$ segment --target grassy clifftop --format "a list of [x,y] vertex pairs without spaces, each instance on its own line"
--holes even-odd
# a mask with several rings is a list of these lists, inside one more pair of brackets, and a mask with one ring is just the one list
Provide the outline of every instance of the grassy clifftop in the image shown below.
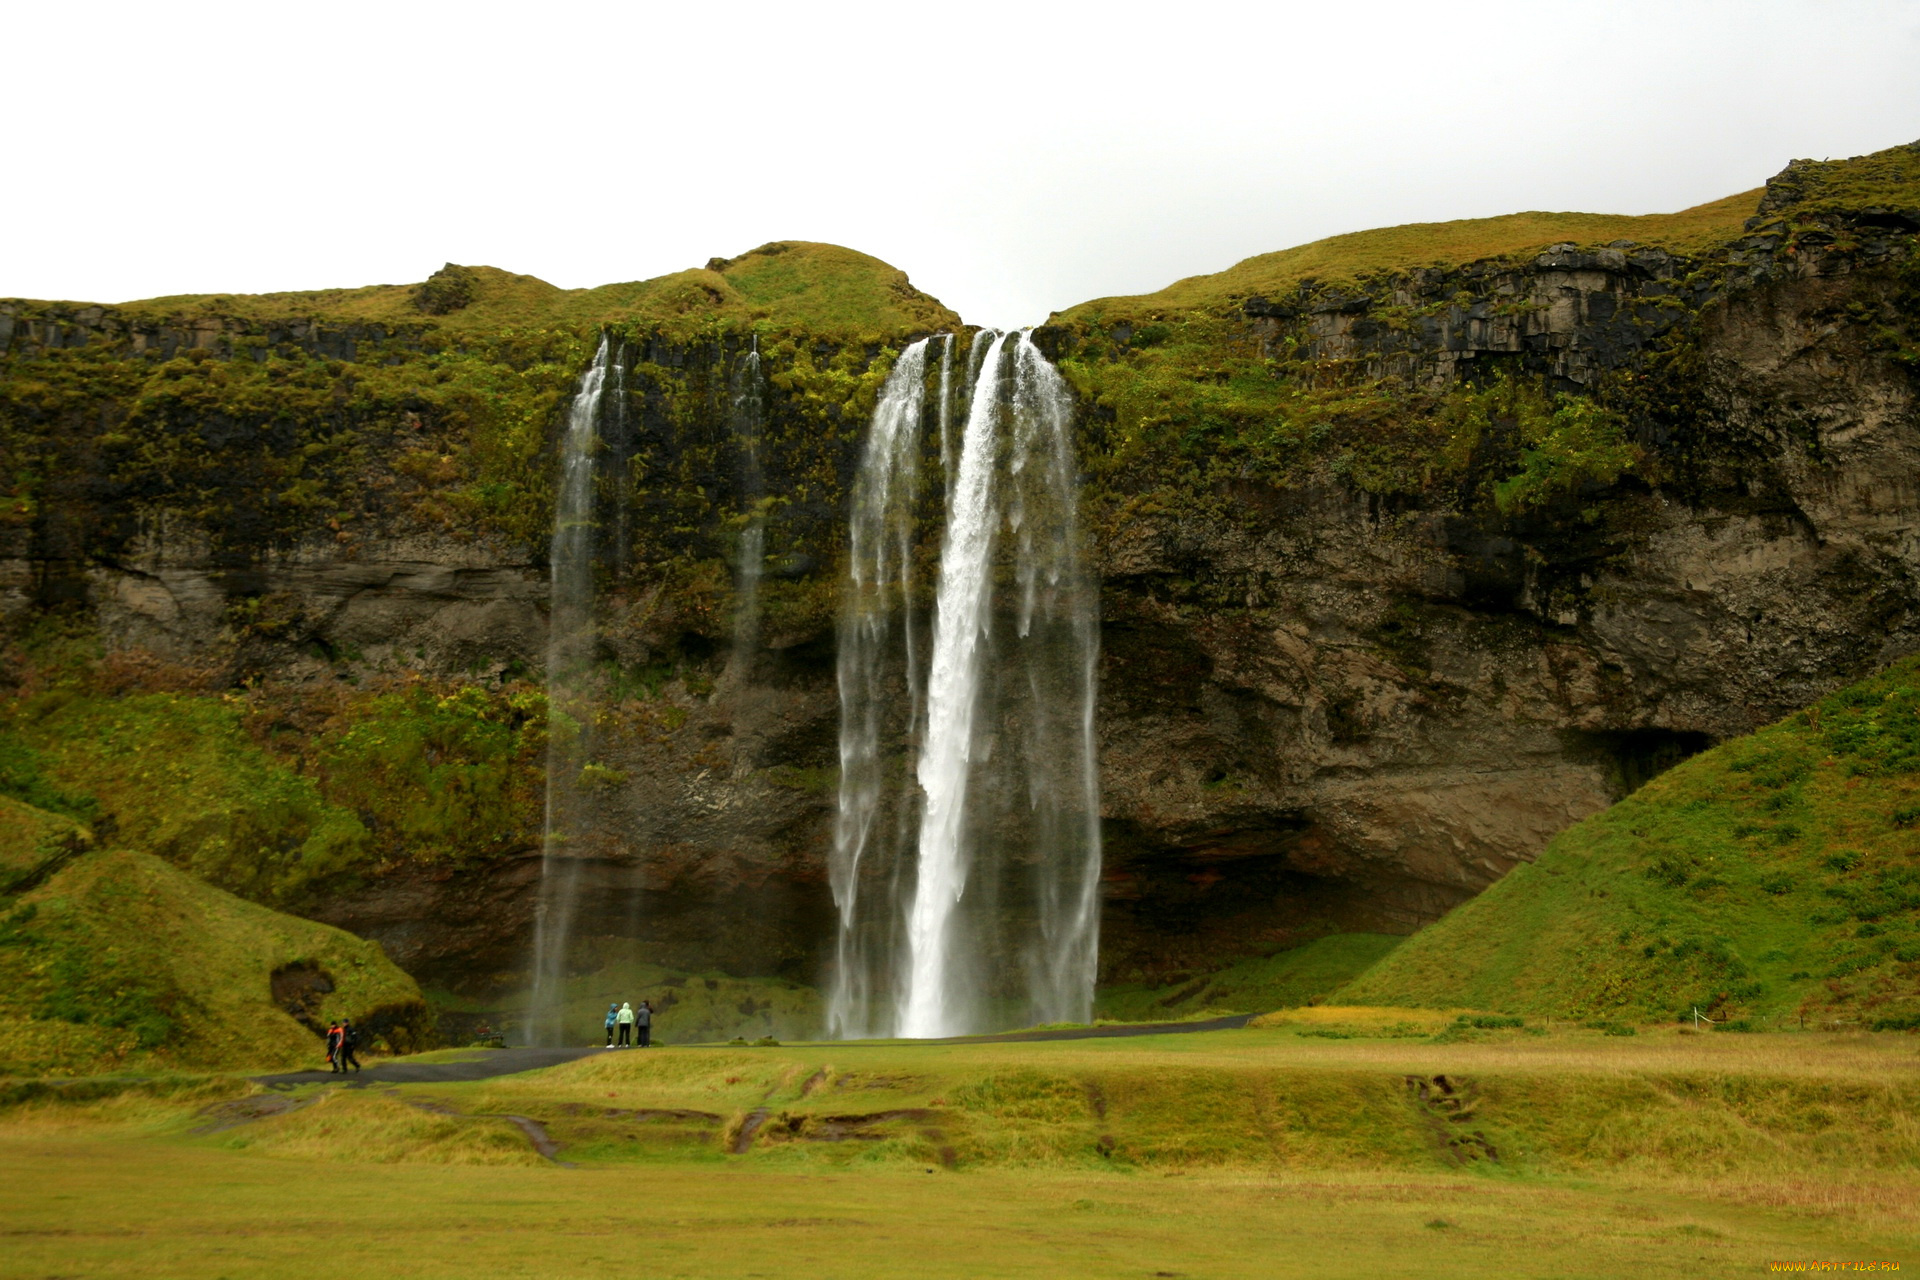
[[1741,234],[1745,220],[1754,215],[1762,192],[1757,188],[1672,214],[1630,215],[1545,212],[1526,212],[1487,218],[1413,224],[1348,233],[1247,259],[1224,271],[1186,278],[1152,294],[1097,299],[1078,305],[1056,318],[1064,323],[1146,315],[1172,310],[1209,309],[1250,297],[1290,292],[1306,281],[1334,284],[1428,267],[1452,267],[1487,259],[1522,259],[1557,243],[1600,244],[1622,239],[1683,254],[1701,254]]
[[508,328],[564,328],[581,330],[608,323],[686,334],[718,323],[802,330],[834,338],[884,338],[959,326],[959,317],[929,296],[914,289],[903,272],[875,258],[840,246],[800,241],[771,242],[738,257],[652,279],[581,289],[562,289],[537,278],[485,266],[448,265],[424,283],[249,295],[217,294],[172,296],[123,303],[114,310],[135,322],[166,323],[211,316],[264,324],[309,318],[332,324],[436,328],[452,336],[495,333]]
[[1555,839],[1541,856],[1413,938],[1338,994],[1343,1003],[1473,1007],[1581,1018],[1670,1018],[1697,1007],[1720,1018],[1790,1020],[1872,1027],[1920,1027],[1920,658],[1907,660],[1765,730],[1699,755]]

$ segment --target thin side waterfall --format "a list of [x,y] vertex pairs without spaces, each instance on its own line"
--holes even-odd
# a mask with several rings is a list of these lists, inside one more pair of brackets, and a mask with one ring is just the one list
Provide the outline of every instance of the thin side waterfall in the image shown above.
[[585,706],[594,646],[595,485],[601,405],[615,351],[604,335],[591,365],[583,375],[570,408],[567,427],[560,443],[560,469],[551,552],[550,625],[547,655],[549,742],[541,887],[536,909],[530,1032],[536,1043],[552,1044],[560,1041],[566,958],[578,897],[580,863],[565,850],[579,793],[573,783],[590,752],[586,738],[592,719]]
[[1077,512],[1078,483],[1071,441],[1072,395],[1061,376],[1023,332],[1015,356],[1008,520],[1016,545],[1012,564],[1019,595],[1016,615],[1024,681],[1025,715],[1012,717],[1027,731],[1028,833],[1038,928],[1023,947],[1032,1023],[1089,1020],[1097,965],[1101,850],[1097,763],[1093,721],[1096,687],[1098,601],[1084,562]]
[[838,680],[842,712],[839,749],[841,767],[830,879],[838,914],[835,964],[828,991],[829,1035],[858,1038],[890,1031],[893,997],[885,978],[898,947],[898,882],[910,838],[914,806],[888,768],[895,756],[883,748],[888,741],[911,741],[919,732],[923,701],[912,575],[923,438],[927,340],[906,348],[883,385],[852,494],[846,592],[838,627]]
[[955,443],[952,432],[952,389],[951,382],[954,335],[944,335],[941,358],[939,381],[938,424],[943,481],[949,498],[955,469],[954,462]]
[[750,677],[754,654],[759,645],[762,619],[760,589],[765,563],[765,482],[760,453],[765,414],[765,392],[756,335],[748,352],[742,359],[733,393],[730,418],[737,451],[744,521],[739,537],[735,573],[734,647],[729,666],[732,679],[739,682]]
[[[930,453],[917,441],[927,380],[925,343],[905,353],[883,390],[854,490],[846,612],[841,625],[842,771],[833,874],[841,925],[829,1005],[830,1034],[941,1037],[1001,1026],[1088,1019],[1097,959],[1100,851],[1093,717],[1098,605],[1081,546],[1070,390],[1026,334],[980,333],[968,355],[963,428],[953,430],[955,343],[942,341],[938,448]],[[938,536],[939,555],[930,644],[920,642],[911,567]],[[944,473],[938,485],[916,485],[916,467],[937,457]]]

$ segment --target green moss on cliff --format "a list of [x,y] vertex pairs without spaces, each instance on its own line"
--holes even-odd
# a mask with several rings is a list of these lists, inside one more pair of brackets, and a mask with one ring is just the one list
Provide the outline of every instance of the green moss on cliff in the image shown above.
[[1331,370],[1264,355],[1260,340],[1235,321],[1193,312],[1162,324],[1152,346],[1118,353],[1092,340],[1064,355],[1059,365],[1080,397],[1101,410],[1090,428],[1088,468],[1109,522],[1136,515],[1140,500],[1228,514],[1239,507],[1231,492],[1237,481],[1287,489],[1320,472],[1379,496],[1442,492],[1455,501],[1515,514],[1551,505],[1641,468],[1645,455],[1629,436],[1627,417],[1611,406],[1611,382],[1594,394],[1549,390],[1541,380],[1494,372],[1484,384],[1412,385],[1397,379],[1357,380]]
[[1761,732],[1726,744],[1664,773],[1618,804],[1557,837],[1542,855],[1424,931],[1340,993],[1342,1002],[1492,1009],[1579,1018],[1672,1018],[1694,1007],[1736,1020],[1798,1018],[1860,1026],[1920,1026],[1920,722],[1920,659],[1909,659]]
[[1911,212],[1920,211],[1920,141],[1871,154],[1840,160],[1796,160],[1769,182],[1764,206],[1800,214],[1857,211],[1872,208]]
[[365,816],[383,861],[460,861],[495,853],[523,851],[537,844],[541,825],[547,720],[545,695],[528,687],[500,694],[474,685],[449,691],[421,684],[351,703],[308,747],[322,791],[330,803]]
[[[1235,511],[1245,508],[1231,487],[1242,480],[1284,489],[1306,480],[1333,478],[1370,493],[1419,497],[1494,517],[1552,508],[1574,521],[1606,519],[1594,498],[1629,471],[1659,484],[1662,466],[1690,460],[1651,456],[1645,442],[1683,436],[1702,410],[1691,362],[1698,306],[1768,263],[1816,248],[1843,256],[1859,250],[1873,228],[1897,228],[1919,203],[1920,143],[1846,161],[1796,163],[1761,192],[1746,192],[1672,215],[1524,214],[1354,233],[1247,260],[1226,271],[1181,281],[1154,294],[1093,300],[1058,315],[1048,332],[1063,368],[1092,412],[1086,431],[1097,500]],[[1475,360],[1439,367],[1440,327],[1492,322],[1545,304],[1511,289],[1509,274],[1555,243],[1594,247],[1622,239],[1679,255],[1674,278],[1650,284],[1591,323],[1604,357],[1577,392],[1550,374],[1538,352],[1517,343],[1474,352]],[[1917,349],[1905,309],[1912,287],[1890,300],[1850,302],[1846,319],[1870,328],[1874,346],[1904,360]],[[1911,237],[1889,229],[1874,250],[1876,269],[1912,275],[1917,259]],[[1603,331],[1610,325],[1638,329],[1631,339]],[[1359,353],[1330,359],[1326,349]]]
[[257,901],[291,905],[371,863],[369,831],[352,811],[328,802],[313,781],[267,755],[248,739],[242,699],[156,693],[117,698],[52,694],[33,701],[16,717],[15,732],[44,759],[47,774],[66,790],[92,796],[114,828],[116,842],[159,855],[210,882]]
[[112,842],[157,855],[242,897],[290,910],[407,862],[460,863],[537,848],[542,818],[547,715],[544,693],[529,683],[432,682],[398,674],[356,685],[334,681],[261,685],[219,695],[197,690],[197,672],[135,657],[96,659],[57,627],[45,627],[35,641],[7,653],[25,684],[21,696],[0,705],[0,803],[46,797],[111,834]]

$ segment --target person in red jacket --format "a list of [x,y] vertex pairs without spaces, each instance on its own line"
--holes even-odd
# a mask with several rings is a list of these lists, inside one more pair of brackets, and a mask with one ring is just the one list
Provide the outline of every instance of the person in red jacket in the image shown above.
[[349,1019],[342,1019],[340,1026],[340,1035],[338,1055],[339,1069],[344,1073],[350,1068],[355,1071],[361,1070],[361,1066],[355,1054],[359,1041],[359,1035]]
[[341,1049],[343,1038],[343,1028],[340,1020],[335,1020],[330,1026],[326,1036],[326,1055],[331,1071],[338,1073],[345,1070],[341,1060]]

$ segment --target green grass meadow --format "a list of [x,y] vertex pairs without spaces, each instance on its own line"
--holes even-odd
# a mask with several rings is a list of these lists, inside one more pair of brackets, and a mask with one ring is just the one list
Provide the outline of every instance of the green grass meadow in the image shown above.
[[[1504,1027],[1436,1037],[1390,1031],[1392,1011],[1324,1009],[1270,1028],[1098,1040],[984,1044],[850,1043],[612,1051],[557,1068],[473,1083],[270,1091],[236,1077],[17,1086],[0,1095],[0,1276],[305,1276],[322,1257],[330,1274],[745,1276],[1745,1276],[1775,1261],[1920,1261],[1920,1058],[1909,1035],[1604,1033]],[[536,1152],[519,1122],[536,1124],[554,1158]]]

